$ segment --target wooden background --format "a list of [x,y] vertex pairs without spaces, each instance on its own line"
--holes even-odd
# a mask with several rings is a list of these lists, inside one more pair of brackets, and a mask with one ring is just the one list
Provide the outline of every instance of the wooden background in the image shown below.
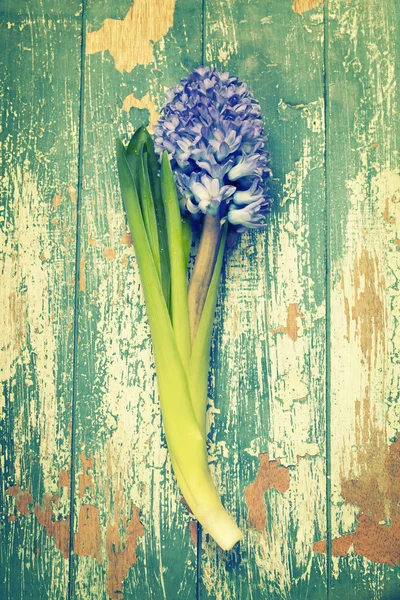
[[[1,493],[0,596],[8,600],[152,599],[157,600],[400,599],[400,401],[400,191],[399,144],[400,4],[394,0],[261,0],[137,0],[2,0],[0,7],[2,128],[0,337]],[[271,156],[273,209],[267,233],[247,234],[231,249],[225,265],[216,320],[210,388],[209,460],[223,500],[245,531],[245,540],[231,552],[223,553],[190,520],[173,479],[161,427],[150,338],[134,254],[124,218],[116,174],[114,139],[131,134],[140,123],[155,122],[167,88],[202,62],[229,71],[248,81],[262,106]]]

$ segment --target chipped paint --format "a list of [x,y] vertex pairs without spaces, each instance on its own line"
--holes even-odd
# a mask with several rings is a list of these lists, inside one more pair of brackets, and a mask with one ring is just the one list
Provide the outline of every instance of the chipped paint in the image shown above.
[[[35,446],[33,439],[38,439],[38,454],[42,471],[43,489],[56,491],[57,485],[54,475],[69,462],[69,445],[59,443],[60,429],[60,405],[56,381],[58,360],[63,348],[57,345],[63,326],[62,319],[54,318],[55,305],[60,305],[62,288],[59,281],[66,281],[68,257],[64,260],[41,260],[41,249],[58,251],[52,240],[49,216],[52,210],[34,173],[15,165],[14,169],[7,172],[4,178],[4,182],[9,192],[13,209],[14,232],[5,243],[3,247],[2,275],[9,285],[0,287],[0,380],[5,381],[11,380],[19,366],[25,369],[25,390],[32,388],[35,380],[35,395],[29,410],[29,428],[24,429],[24,447]],[[15,479],[21,481],[21,456],[17,454],[15,466]],[[27,404],[21,404],[15,417],[16,421],[26,417]],[[34,368],[30,363],[29,355],[35,355]]]
[[153,47],[154,43],[159,42],[172,26],[176,0],[165,0],[161,3],[157,0],[135,0],[123,20],[107,18],[101,28],[96,31],[86,33],[86,54],[93,54],[99,52],[109,51],[114,60],[115,68],[119,71],[131,72],[136,65],[145,65],[154,61]]
[[67,190],[71,201],[73,204],[77,204],[77,193],[76,189],[72,184],[68,184]]
[[198,529],[198,525],[197,521],[193,520],[191,520],[188,525],[190,534],[190,538],[194,547],[197,547],[197,539]]
[[132,246],[133,244],[132,237],[130,233],[126,231],[122,231],[124,232],[122,233],[120,243],[127,246],[128,248]]
[[60,194],[54,194],[52,201],[54,210],[58,210],[56,209],[61,205],[62,201],[62,198]]
[[288,469],[280,465],[280,461],[270,460],[268,454],[259,454],[260,465],[256,478],[245,490],[245,499],[249,511],[248,516],[249,523],[260,532],[265,529],[267,520],[266,513],[266,504],[264,495],[270,489],[275,489],[283,493],[289,489],[290,483],[290,477]]
[[106,248],[103,252],[103,256],[109,261],[114,261],[116,257],[117,254],[115,249],[110,247],[108,248]]
[[144,536],[145,530],[139,518],[139,509],[134,505],[132,517],[128,520],[125,519],[122,530],[122,536],[119,528],[118,523],[110,520],[107,525],[106,538],[106,546],[108,559],[107,574],[107,587],[108,597],[114,600],[118,600],[124,597],[122,592],[123,582],[127,575],[129,570],[136,561],[137,556],[136,553],[138,537]]
[[[341,493],[346,502],[358,507],[357,522],[354,532],[333,539],[332,544],[333,556],[345,556],[351,551],[379,564],[400,565],[400,438],[386,449],[385,440],[378,440],[382,432],[372,432],[369,441],[369,445],[363,445],[364,450],[361,451],[363,464],[360,475],[354,479],[343,479],[341,483]],[[326,541],[320,541],[314,544],[314,552],[326,552]]]
[[47,536],[54,538],[56,547],[60,550],[66,560],[69,556],[69,546],[70,524],[69,516],[63,519],[53,520],[53,503],[57,504],[59,496],[50,494],[44,494],[43,499],[43,508],[38,504],[35,505],[34,513],[39,523],[45,527]]
[[206,60],[208,63],[217,61],[220,66],[226,67],[229,63],[230,58],[238,52],[238,42],[236,33],[237,27],[237,23],[234,12],[234,4],[233,0],[221,0],[213,5],[212,7],[206,4],[208,26],[213,35],[219,37],[219,42],[217,48],[212,48],[211,44],[207,41],[206,48]]
[[270,334],[274,335],[278,333],[284,333],[288,335],[290,339],[295,342],[297,340],[299,331],[298,319],[302,319],[300,318],[303,317],[303,314],[299,312],[297,303],[293,303],[288,305],[287,312],[287,316],[286,327],[281,327],[274,329],[270,330]]
[[149,114],[149,120],[147,128],[152,133],[155,125],[160,117],[160,114],[157,110],[156,106],[154,102],[151,98],[149,92],[148,92],[140,98],[138,98],[132,93],[125,97],[122,104],[122,109],[129,113],[131,108],[144,109],[148,110]]
[[68,471],[64,469],[62,469],[59,476],[58,483],[58,487],[62,488],[63,487],[67,488],[69,494],[70,482],[70,475]]
[[15,505],[17,509],[22,515],[26,516],[30,515],[29,505],[33,503],[33,498],[31,493],[24,491],[20,489],[18,484],[14,485],[7,489],[6,495],[13,497],[15,501]]
[[87,459],[83,453],[80,458],[83,473],[79,475],[79,494],[80,498],[83,498],[87,489],[94,489],[94,484],[92,474],[87,472],[90,470],[93,471],[93,459],[90,455]]
[[81,292],[84,292],[86,288],[86,274],[85,269],[86,253],[83,251],[81,254],[79,269],[79,288]]

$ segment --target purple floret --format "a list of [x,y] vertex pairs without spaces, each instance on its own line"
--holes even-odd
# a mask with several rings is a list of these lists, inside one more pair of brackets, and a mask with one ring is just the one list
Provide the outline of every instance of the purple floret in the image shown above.
[[227,220],[240,231],[265,225],[265,215],[270,211],[271,200],[266,197],[265,182],[270,173],[268,166],[268,153],[265,148],[267,139],[263,132],[260,107],[246,84],[224,72],[220,72],[213,68],[199,67],[168,91],[155,132],[155,147],[160,156],[165,149],[169,156],[181,196],[181,209],[196,218],[208,212],[214,214],[217,208],[222,220]]

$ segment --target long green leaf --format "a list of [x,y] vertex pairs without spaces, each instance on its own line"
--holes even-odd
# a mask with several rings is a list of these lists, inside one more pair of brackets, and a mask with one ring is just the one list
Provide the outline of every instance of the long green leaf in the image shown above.
[[189,259],[192,240],[192,230],[190,217],[182,217],[182,233],[183,247],[185,265],[187,270]]
[[176,338],[178,348],[184,367],[188,367],[190,356],[190,336],[187,294],[187,267],[185,259],[182,230],[182,222],[174,177],[170,165],[168,154],[164,151],[161,164],[161,186],[167,225],[171,281],[171,309],[172,323]]
[[147,155],[144,144],[138,159],[139,186],[140,192],[140,202],[144,224],[147,234],[155,264],[160,278],[161,280],[161,268],[160,261],[159,240],[157,228],[156,214],[155,213],[152,192],[148,172]]
[[191,400],[186,370],[182,362],[163,295],[161,285],[151,251],[142,216],[138,194],[126,157],[122,143],[117,140],[117,162],[122,195],[130,227],[144,294],[149,322],[151,330],[164,430],[175,474],[182,492],[187,500],[194,515],[222,548],[229,549],[243,536],[235,523],[223,507],[218,496],[209,471],[205,442],[196,419]]
[[159,239],[160,256],[162,283],[164,293],[168,306],[170,299],[170,268],[168,244],[168,238],[165,213],[161,191],[161,185],[159,169],[159,161],[154,149],[154,141],[145,127],[142,135],[145,140],[146,148],[148,159],[149,176],[152,192],[157,222],[157,226]]
[[126,149],[126,158],[134,180],[137,190],[139,190],[139,159],[142,152],[143,146],[146,142],[146,129],[142,126],[136,130],[131,139]]

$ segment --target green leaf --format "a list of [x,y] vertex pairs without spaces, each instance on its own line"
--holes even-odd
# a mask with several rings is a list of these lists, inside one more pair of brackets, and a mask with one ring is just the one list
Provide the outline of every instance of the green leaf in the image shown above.
[[161,280],[160,252],[159,249],[159,240],[157,228],[156,214],[155,213],[152,192],[148,173],[147,154],[144,144],[142,147],[142,151],[139,156],[138,163],[140,202],[144,224],[150,245],[153,257],[160,278]]
[[139,164],[139,158],[142,152],[143,145],[146,143],[146,135],[147,131],[143,125],[136,130],[131,139],[126,149],[126,158],[134,180],[137,191],[139,188],[139,172],[138,168]]
[[164,151],[161,164],[161,187],[167,226],[171,281],[171,311],[172,323],[176,338],[178,348],[184,367],[188,367],[190,356],[190,337],[187,292],[187,268],[183,243],[182,224],[176,186],[167,153]]
[[[213,483],[209,469],[205,443],[194,412],[190,395],[188,378],[182,360],[163,294],[143,220],[137,189],[127,161],[123,144],[117,140],[117,163],[122,195],[127,214],[143,289],[152,338],[164,430],[175,474],[182,492],[187,500],[194,515],[223,549],[230,549],[243,535],[233,520],[223,507]],[[167,168],[164,164],[164,180],[167,223],[173,221],[168,228],[169,236],[176,233],[176,215],[170,203],[174,200]],[[172,245],[171,257],[174,257],[175,247],[178,243],[179,237]],[[179,220],[179,234],[182,238],[181,225]]]
[[154,149],[154,143],[152,138],[145,127],[143,129],[140,140],[144,138],[148,157],[148,166],[149,176],[152,192],[156,217],[159,240],[159,244],[161,271],[162,283],[164,294],[168,307],[170,302],[170,275],[168,242],[168,238],[165,213],[161,191],[161,185],[159,169],[159,161]]
[[189,259],[192,240],[192,232],[191,221],[190,217],[182,217],[182,230],[183,248],[185,264],[187,270]]

